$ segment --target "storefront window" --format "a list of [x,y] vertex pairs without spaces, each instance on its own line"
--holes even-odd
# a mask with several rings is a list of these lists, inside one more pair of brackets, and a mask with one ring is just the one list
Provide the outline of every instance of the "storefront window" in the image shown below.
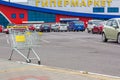
[[104,13],[104,8],[102,7],[94,7],[93,10],[94,13]]
[[16,14],[13,13],[11,16],[13,19],[16,18]]
[[24,14],[20,14],[19,16],[20,18],[24,18]]
[[115,7],[109,7],[107,11],[109,12],[107,13],[118,13],[119,12],[119,8]]

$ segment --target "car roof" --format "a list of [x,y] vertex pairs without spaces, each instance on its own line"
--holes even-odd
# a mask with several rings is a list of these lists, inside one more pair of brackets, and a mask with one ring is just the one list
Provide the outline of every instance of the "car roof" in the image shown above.
[[89,20],[90,22],[93,21],[104,21],[102,20]]
[[120,18],[112,18],[108,20],[114,20],[112,19],[119,20],[120,20]]
[[74,22],[84,22],[82,21],[71,21]]

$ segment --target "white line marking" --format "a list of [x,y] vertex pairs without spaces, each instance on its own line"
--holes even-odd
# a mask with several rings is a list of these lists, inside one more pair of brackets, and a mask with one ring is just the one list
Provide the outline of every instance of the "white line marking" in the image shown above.
[[32,63],[28,63],[19,61],[16,61],[17,63],[30,65],[35,66],[43,66],[45,65],[40,65]]
[[41,40],[46,43],[50,43],[51,42],[43,39]]
[[108,77],[114,78],[118,78],[119,80],[120,77],[116,76],[107,75],[103,74],[96,73],[88,72],[88,74],[98,75]]
[[[88,74],[90,74],[100,76],[111,78],[115,78],[120,79],[120,77],[116,76],[107,75],[103,74],[96,73],[88,72]],[[30,65],[35,66],[46,66],[44,65],[40,65],[32,63],[28,63],[19,61],[16,61],[17,63]],[[63,69],[66,70],[63,68],[53,67],[53,68],[58,69]],[[88,71],[80,71],[80,73],[86,72]],[[50,68],[52,68],[51,66]],[[72,69],[71,71],[73,71]],[[49,66],[48,65],[48,67],[49,67]],[[69,68],[69,70],[70,70],[70,69]]]

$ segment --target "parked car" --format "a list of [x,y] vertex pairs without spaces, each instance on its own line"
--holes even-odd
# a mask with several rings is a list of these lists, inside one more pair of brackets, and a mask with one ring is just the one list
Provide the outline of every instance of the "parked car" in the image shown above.
[[49,24],[42,24],[40,28],[40,31],[43,32],[50,32],[51,30],[51,25]]
[[87,32],[89,33],[93,31],[91,30],[95,27],[93,26],[98,26],[96,25],[104,21],[100,20],[89,20],[87,26]]
[[0,32],[3,32],[4,28],[4,26],[0,25]]
[[67,24],[60,24],[62,23],[58,24],[59,28],[59,31],[63,32],[62,31],[68,32],[67,31]]
[[51,27],[51,31],[58,32],[59,30],[59,25],[57,24],[52,24]]
[[69,24],[68,29],[68,31],[84,31],[85,30],[85,26],[83,21],[74,21],[67,23]]
[[35,30],[34,26],[33,26],[30,24],[8,24],[7,28],[5,30],[4,28],[4,33],[9,34],[11,29],[19,30],[20,28],[20,30],[24,29],[28,30],[33,31]]
[[35,29],[35,28],[33,24],[29,24],[31,25],[28,25],[28,29],[31,31],[34,31]]
[[9,34],[9,31],[6,27],[3,31],[3,33]]
[[39,31],[42,24],[34,24],[35,30],[38,31]]
[[14,26],[16,25],[14,23],[10,23],[6,26],[8,27],[3,30],[4,33],[9,34],[9,29]]
[[92,31],[93,35],[95,33],[101,34],[103,31],[104,23],[101,23],[97,24],[97,25],[93,27]]
[[109,40],[116,40],[120,45],[120,18],[111,18],[113,19],[109,19],[104,26],[102,34],[102,40],[103,42],[107,42]]

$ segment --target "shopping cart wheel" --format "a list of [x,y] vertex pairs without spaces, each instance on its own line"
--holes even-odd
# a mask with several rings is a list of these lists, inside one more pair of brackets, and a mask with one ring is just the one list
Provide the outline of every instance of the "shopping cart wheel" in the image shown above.
[[31,60],[29,58],[29,62],[27,59],[26,61],[27,63],[31,63]]
[[12,59],[7,59],[10,60]]
[[38,61],[39,66],[41,63],[41,61]]

